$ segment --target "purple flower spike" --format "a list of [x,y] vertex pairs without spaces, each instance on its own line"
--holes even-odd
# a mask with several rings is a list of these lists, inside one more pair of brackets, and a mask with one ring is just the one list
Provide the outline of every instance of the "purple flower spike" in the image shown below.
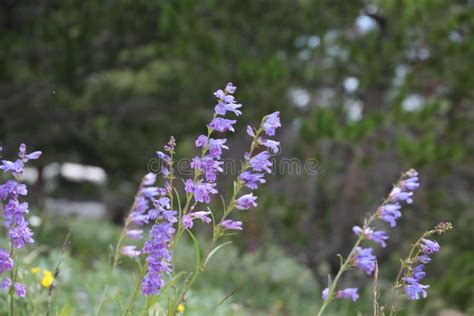
[[346,288],[346,289],[338,291],[336,294],[336,297],[341,298],[349,298],[353,300],[354,302],[358,300],[359,296],[358,292],[358,288]]
[[226,229],[233,230],[242,230],[242,222],[240,221],[234,221],[229,219],[227,220],[222,221],[219,225]]
[[257,199],[258,198],[251,193],[241,196],[236,202],[236,208],[242,210],[246,210],[252,207],[256,207],[257,205],[256,201]]
[[357,246],[356,251],[354,258],[354,266],[364,271],[369,275],[375,270],[376,261],[376,257],[372,254],[373,249],[371,248],[364,248],[358,247]]

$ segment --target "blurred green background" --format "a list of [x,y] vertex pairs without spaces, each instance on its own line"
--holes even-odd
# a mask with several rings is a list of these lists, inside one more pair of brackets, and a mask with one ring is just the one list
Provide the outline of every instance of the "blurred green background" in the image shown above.
[[[400,259],[421,233],[443,220],[452,221],[456,229],[438,239],[443,249],[428,266],[429,299],[410,304],[402,313],[430,315],[474,314],[474,201],[474,1],[438,0],[339,1],[335,0],[259,1],[178,0],[174,1],[117,0],[97,1],[71,0],[4,0],[0,2],[0,140],[6,159],[13,156],[20,141],[44,152],[38,163],[30,198],[36,223],[35,231],[40,247],[25,250],[25,265],[53,269],[68,231],[72,226],[71,243],[58,282],[53,308],[57,311],[69,309],[78,315],[89,315],[94,308],[106,277],[108,255],[141,177],[147,172],[147,163],[172,134],[177,138],[179,157],[193,157],[193,142],[209,121],[215,102],[212,93],[230,80],[238,86],[236,97],[245,106],[235,135],[229,135],[230,157],[240,157],[248,145],[244,130],[247,124],[255,124],[263,114],[280,110],[283,127],[276,136],[283,142],[280,158],[317,159],[317,173],[288,174],[281,172],[270,177],[269,185],[259,190],[259,207],[243,216],[245,228],[232,247],[225,249],[188,299],[185,315],[312,315],[320,303],[320,291],[338,267],[337,253],[346,254],[354,240],[351,229],[381,202],[400,172],[412,167],[420,172],[422,186],[396,228],[391,230],[389,248],[376,250],[381,268],[381,288],[388,288],[396,275]],[[107,179],[100,184],[69,181],[54,171],[67,162],[104,168]],[[51,209],[61,201],[67,204],[93,201],[106,211],[84,215],[79,211],[67,216]],[[332,313],[347,315],[370,314],[369,290],[358,303],[336,302]],[[114,277],[114,292],[123,294],[130,290],[133,263],[126,260]],[[357,273],[348,273],[345,285],[369,287],[371,280]],[[192,256],[192,247],[184,241],[177,254],[178,265],[185,266]],[[209,233],[205,226],[197,226],[203,242]],[[225,179],[220,190],[228,191],[230,182]],[[230,292],[234,294],[217,308],[219,302]]]

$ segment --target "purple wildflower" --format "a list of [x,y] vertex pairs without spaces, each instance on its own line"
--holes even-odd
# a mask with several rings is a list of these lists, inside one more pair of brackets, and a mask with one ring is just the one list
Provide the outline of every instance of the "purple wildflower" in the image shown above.
[[36,151],[29,154],[26,151],[26,145],[22,143],[19,147],[18,159],[14,162],[6,160],[2,160],[0,167],[4,172],[9,172],[14,176],[15,180],[9,180],[0,186],[0,198],[6,201],[3,214],[3,225],[8,228],[8,235],[13,247],[16,248],[21,248],[27,243],[33,243],[33,233],[29,227],[24,215],[28,213],[28,204],[24,202],[21,203],[18,199],[20,195],[26,195],[28,192],[25,184],[19,183],[19,177],[23,174],[24,164],[30,160],[38,159],[41,155],[41,151]]
[[187,179],[185,182],[185,191],[188,193],[192,193],[194,190],[194,184],[192,180],[191,179]]
[[6,290],[4,289],[9,289],[11,287],[12,281],[10,278],[6,277],[4,277],[1,282],[0,284],[0,288]]
[[240,221],[234,221],[229,219],[227,220],[222,221],[219,225],[226,229],[233,230],[242,230],[242,222]]
[[157,157],[165,162],[169,162],[171,158],[170,157],[170,156],[161,151],[156,151]]
[[322,296],[321,296],[323,300],[326,300],[328,296],[329,292],[329,288],[325,288],[322,292]]
[[389,203],[384,205],[380,208],[379,214],[379,218],[386,222],[390,223],[390,227],[395,227],[396,225],[396,220],[401,217],[401,212],[399,211],[401,207],[398,203],[393,204]]
[[182,220],[183,226],[187,229],[191,229],[193,226],[193,220],[191,216],[186,214],[186,215],[183,216]]
[[421,262],[422,264],[426,264],[430,262],[431,260],[431,258],[426,254],[422,254],[417,257],[417,261]]
[[27,296],[26,286],[21,283],[15,283],[14,288],[15,294],[18,296],[23,298]]
[[215,194],[219,192],[215,189],[216,184],[214,183],[199,183],[194,185],[194,197],[197,202],[206,203],[210,203],[211,199],[211,194]]
[[357,246],[356,251],[354,258],[354,266],[364,271],[369,275],[374,271],[376,263],[376,258],[372,253],[373,249],[371,248],[364,248],[358,247]]
[[151,186],[151,185],[155,184],[156,180],[156,174],[154,173],[149,173],[145,175],[143,179],[143,185],[147,186]]
[[23,219],[23,222],[19,223],[17,223],[15,227],[10,227],[8,234],[9,237],[11,241],[14,248],[22,248],[25,244],[34,242],[34,241],[33,237],[32,239],[33,233],[31,230],[28,226],[27,222]]
[[195,212],[187,214],[183,216],[183,226],[189,229],[193,227],[193,220],[195,219],[199,219],[203,221],[205,223],[210,223],[212,219],[208,216],[212,213],[209,210],[208,212],[202,211],[197,211],[199,212]]
[[406,282],[405,288],[405,292],[409,299],[412,300],[418,300],[420,297],[420,293],[424,299],[427,297],[427,293],[425,289],[429,288],[429,285],[423,285],[418,282],[419,281],[414,278],[410,277],[406,277],[402,279]]
[[129,246],[124,246],[122,250],[122,253],[127,256],[131,258],[139,257],[138,256],[142,253],[138,250],[137,250],[135,245],[127,245]]
[[237,199],[236,204],[236,208],[242,210],[246,210],[252,207],[256,207],[257,205],[256,201],[257,199],[258,198],[251,193],[249,194],[244,195]]
[[362,228],[358,226],[354,226],[353,228],[353,232],[357,235],[363,235],[365,239],[371,240],[378,243],[383,247],[385,248],[386,246],[385,240],[389,238],[385,231],[373,231],[373,229],[369,227],[362,229]]
[[280,114],[278,111],[268,115],[264,121],[263,126],[263,128],[265,132],[268,136],[274,136],[275,134],[275,130],[281,126],[279,115]]
[[413,192],[409,192],[401,191],[403,190],[399,187],[394,187],[391,192],[389,196],[390,196],[390,201],[392,202],[405,201],[409,204],[411,204],[413,201],[411,197],[413,196]]
[[218,117],[215,117],[211,122],[209,125],[209,127],[219,132],[223,132],[228,131],[234,132],[235,130],[232,125],[236,123],[236,120],[231,120]]
[[249,171],[246,171],[242,172],[239,178],[249,189],[254,190],[258,188],[258,183],[262,184],[266,182],[264,178],[264,174],[260,173],[253,173]]
[[129,229],[126,234],[127,234],[128,237],[134,239],[141,239],[143,235],[143,230],[133,229]]
[[422,279],[426,276],[426,272],[423,271],[424,267],[425,266],[421,264],[417,266],[416,266],[414,270],[413,271],[413,277],[418,281]]
[[200,135],[195,142],[196,149],[197,148],[199,148],[207,146],[208,142],[208,137],[204,135]]
[[221,158],[223,148],[224,149],[228,149],[230,148],[224,144],[227,142],[227,139],[211,139],[213,138],[209,139],[209,152],[211,156],[211,157],[219,159],[220,158]]
[[436,241],[432,241],[427,239],[422,239],[423,244],[420,244],[420,248],[424,254],[432,254],[439,251],[440,247],[438,243]]
[[164,284],[164,281],[162,277],[164,273],[170,273],[171,255],[168,245],[172,240],[175,230],[173,227],[172,223],[166,222],[162,222],[153,225],[150,231],[150,238],[144,243],[143,252],[149,255],[146,260],[148,265],[148,271],[142,282],[141,287],[142,292],[144,295],[159,294]]
[[197,211],[199,212],[195,212],[188,214],[194,219],[199,219],[205,223],[209,223],[211,222],[211,218],[208,216],[212,213],[209,211]]
[[264,139],[259,139],[259,143],[268,148],[273,154],[277,154],[280,150],[280,142],[272,140]]
[[409,190],[411,191],[416,190],[419,186],[420,185],[418,181],[419,180],[418,177],[412,177],[407,179],[403,181],[402,182],[402,186],[405,190]]
[[272,162],[270,160],[270,154],[266,151],[264,151],[260,153],[249,159],[249,164],[254,171],[259,172],[264,171],[268,173],[271,173]]
[[225,89],[227,93],[231,94],[235,93],[235,92],[237,88],[232,82],[228,82]]
[[5,271],[9,271],[13,268],[14,262],[10,255],[8,251],[2,248],[0,248],[0,275]]
[[256,136],[254,129],[250,126],[247,126],[246,131],[249,136],[254,137]]
[[349,298],[353,300],[354,302],[358,300],[359,296],[358,292],[358,288],[347,288],[336,292],[336,297],[341,298]]
[[[243,106],[241,104],[231,103],[235,100],[229,100],[227,100],[232,102],[230,103],[220,102],[215,106],[215,110],[216,114],[223,115],[225,115],[228,111],[233,113],[238,116],[242,114],[243,113],[239,110],[237,110]],[[227,97],[223,97],[227,99],[229,98]]]
[[223,171],[222,166],[223,162],[216,160],[211,155],[207,155],[201,158],[197,157],[197,156],[193,158],[191,163],[191,167],[198,170],[202,172],[208,182],[215,182],[218,173]]

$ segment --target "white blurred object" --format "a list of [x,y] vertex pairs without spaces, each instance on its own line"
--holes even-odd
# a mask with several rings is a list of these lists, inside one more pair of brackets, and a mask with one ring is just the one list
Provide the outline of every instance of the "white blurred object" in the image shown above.
[[421,109],[424,103],[424,97],[418,94],[412,94],[405,98],[402,103],[402,107],[405,111],[410,112],[412,112],[417,111]]
[[66,199],[61,199],[45,198],[45,206],[48,211],[55,214],[68,215],[73,215],[81,217],[94,218],[102,218],[106,213],[106,208],[104,204],[99,202],[89,201],[83,201],[79,202]]
[[60,175],[67,179],[71,181],[80,182],[87,181],[99,184],[104,184],[107,180],[107,176],[105,171],[102,167],[84,165],[70,162],[67,162],[62,164],[56,163],[52,163],[46,166],[43,171],[43,175],[45,179],[50,179],[56,177]]

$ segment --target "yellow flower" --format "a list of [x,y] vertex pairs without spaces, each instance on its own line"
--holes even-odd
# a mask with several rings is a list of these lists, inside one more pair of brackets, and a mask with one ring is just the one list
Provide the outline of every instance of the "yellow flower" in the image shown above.
[[177,308],[177,312],[181,313],[184,312],[185,308],[183,304],[179,304]]
[[38,267],[33,267],[32,269],[31,267],[31,272],[34,274],[36,274],[40,272],[40,268]]
[[53,283],[54,279],[52,272],[48,270],[46,270],[43,272],[43,276],[41,280],[41,285],[46,288],[50,287]]

